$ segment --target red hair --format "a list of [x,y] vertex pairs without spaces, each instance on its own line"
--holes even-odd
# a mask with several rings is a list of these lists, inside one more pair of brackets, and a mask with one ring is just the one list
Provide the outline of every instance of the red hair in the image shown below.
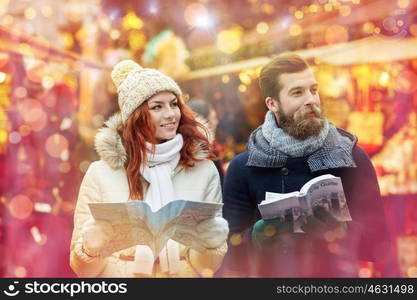
[[[146,141],[153,144],[152,152],[157,142],[155,136],[156,129],[153,124],[149,110],[148,103],[144,101],[129,117],[125,123],[120,125],[117,129],[127,153],[127,160],[124,166],[126,170],[129,187],[129,198],[143,200],[143,187],[141,181],[141,166],[147,163],[146,154]],[[181,113],[181,117],[177,131],[183,135],[184,144],[180,152],[180,160],[179,164],[185,167],[194,167],[194,162],[204,160],[204,158],[197,158],[199,150],[207,151],[207,159],[215,159],[208,137],[209,136],[208,129],[202,124],[195,120],[193,112],[184,103],[181,97],[178,100],[178,106]]]

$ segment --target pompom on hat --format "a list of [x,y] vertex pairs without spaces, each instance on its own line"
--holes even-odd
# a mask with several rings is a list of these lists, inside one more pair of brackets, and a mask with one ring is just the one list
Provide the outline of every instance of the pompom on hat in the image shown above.
[[176,82],[172,79],[158,70],[149,68],[143,68],[138,64],[131,60],[123,60],[115,65],[111,73],[111,77],[117,89],[118,95],[118,102],[121,112],[123,122],[125,122],[129,117],[139,106],[151,97],[159,92],[168,91],[173,93],[178,97],[182,94],[180,89]]

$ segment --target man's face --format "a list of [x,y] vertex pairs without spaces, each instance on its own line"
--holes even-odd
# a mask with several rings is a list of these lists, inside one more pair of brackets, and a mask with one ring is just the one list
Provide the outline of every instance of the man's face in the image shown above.
[[294,116],[295,112],[303,107],[315,105],[320,106],[320,98],[318,92],[318,85],[314,75],[310,69],[307,69],[301,72],[284,74],[280,75],[279,79],[281,87],[282,87],[278,98],[281,103],[282,113],[289,117]]
[[207,118],[208,124],[213,134],[215,134],[219,121],[218,120],[216,111],[212,108],[209,113],[208,117]]
[[300,72],[283,74],[279,77],[281,88],[279,95],[279,101],[274,101],[273,109],[269,107],[275,114],[277,118],[280,127],[288,134],[299,140],[303,140],[319,134],[324,125],[325,119],[324,113],[320,107],[320,98],[318,92],[318,85],[314,75],[310,68]]

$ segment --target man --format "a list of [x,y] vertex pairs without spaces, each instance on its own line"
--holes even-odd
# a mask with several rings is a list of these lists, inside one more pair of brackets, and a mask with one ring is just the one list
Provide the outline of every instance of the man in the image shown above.
[[[203,99],[193,99],[186,103],[193,111],[200,118],[202,123],[207,125],[207,126],[210,131],[212,141],[213,151],[216,156],[220,157],[223,151],[223,147],[219,143],[216,138],[216,132],[219,121],[217,117],[216,111],[210,103]],[[215,160],[214,163],[219,173],[222,188],[223,188],[224,176],[224,168],[222,160],[219,157],[219,160]]]
[[[224,187],[224,215],[230,226],[229,249],[222,276],[327,277],[358,276],[357,260],[374,262],[382,260],[389,242],[383,207],[375,172],[370,160],[364,151],[357,144],[357,137],[336,127],[327,120],[321,108],[317,81],[312,71],[302,58],[293,54],[280,54],[263,68],[260,74],[260,86],[268,111],[264,123],[250,135],[248,143],[248,151],[237,155],[230,164],[226,175]],[[305,233],[293,233],[292,221],[270,220],[262,220],[257,205],[265,199],[265,192],[286,193],[297,191],[310,179],[325,174],[331,174],[341,178],[349,210],[352,218],[352,222],[340,223],[328,211],[315,208],[313,216],[308,217],[302,227]]]

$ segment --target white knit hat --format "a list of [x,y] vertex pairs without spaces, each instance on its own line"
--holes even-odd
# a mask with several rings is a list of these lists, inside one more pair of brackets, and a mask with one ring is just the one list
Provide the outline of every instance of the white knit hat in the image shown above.
[[174,80],[156,69],[143,68],[138,64],[131,60],[124,60],[116,64],[111,73],[111,77],[117,88],[118,96],[118,102],[121,112],[123,123],[127,120],[132,112],[133,112],[145,101],[154,95],[160,92],[167,91],[174,93],[178,97],[182,94],[180,88]]

